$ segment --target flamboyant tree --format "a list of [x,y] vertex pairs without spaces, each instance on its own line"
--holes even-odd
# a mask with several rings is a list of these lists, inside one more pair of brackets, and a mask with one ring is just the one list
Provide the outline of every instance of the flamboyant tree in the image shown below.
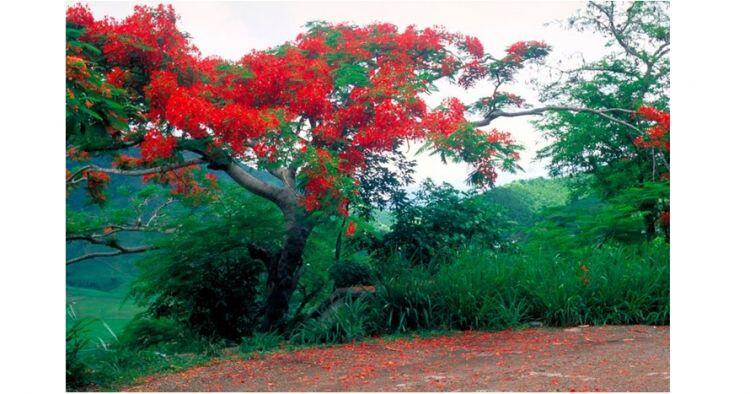
[[[94,18],[87,8],[79,5],[67,9],[66,88],[66,137],[69,158],[112,157],[111,166],[86,165],[68,169],[68,186],[84,185],[93,200],[103,201],[110,174],[144,176],[144,180],[170,185],[176,196],[198,197],[209,187],[199,167],[222,171],[245,189],[273,202],[282,211],[285,223],[283,247],[275,252],[249,244],[252,256],[264,262],[268,273],[264,325],[267,330],[282,322],[295,287],[307,238],[320,216],[348,216],[351,208],[362,201],[362,183],[373,174],[372,159],[397,152],[408,142],[422,144],[443,158],[470,163],[475,168],[468,180],[479,187],[493,184],[498,170],[516,170],[519,148],[507,132],[481,128],[509,107],[523,107],[523,99],[500,89],[528,62],[543,58],[550,49],[542,42],[518,42],[507,49],[507,54],[499,59],[486,53],[478,39],[439,28],[398,28],[384,23],[361,26],[345,24],[309,23],[306,32],[274,49],[252,51],[237,61],[204,56],[176,26],[177,16],[171,6],[136,6],[133,14],[121,20]],[[434,83],[443,78],[468,89],[483,79],[493,82],[494,92],[478,102],[466,104],[452,97],[436,108],[427,108],[423,96],[436,90]],[[472,122],[466,118],[470,110],[484,117]],[[357,231],[353,222],[346,227],[347,235]],[[263,177],[258,169],[273,175],[273,181]]]

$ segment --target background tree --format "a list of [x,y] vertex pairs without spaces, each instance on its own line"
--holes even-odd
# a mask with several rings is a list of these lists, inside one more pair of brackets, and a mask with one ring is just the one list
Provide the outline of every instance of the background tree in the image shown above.
[[507,205],[496,204],[482,196],[469,192],[461,192],[448,184],[436,185],[428,178],[409,200],[397,205],[394,211],[396,219],[388,233],[384,235],[383,240],[369,247],[376,253],[399,253],[407,260],[417,264],[426,265],[439,262],[440,258],[450,255],[450,251],[468,245],[483,247],[492,250],[508,251],[512,247],[510,233],[511,220],[507,214]]
[[[651,236],[656,233],[657,218],[661,217],[662,227],[668,232],[669,128],[669,56],[670,44],[668,2],[635,2],[629,3],[591,2],[581,11],[567,22],[571,28],[596,32],[606,38],[611,52],[600,60],[585,62],[568,70],[553,70],[558,80],[542,88],[542,100],[549,106],[581,107],[597,111],[545,111],[543,119],[535,123],[551,142],[538,156],[550,159],[550,171],[551,175],[590,174],[578,179],[585,180],[605,199],[611,199],[634,188],[651,198],[628,199],[635,202],[637,210],[644,212],[646,232]],[[639,193],[630,191],[631,198]],[[666,183],[655,187],[653,183]]]
[[[200,166],[225,173],[243,188],[274,203],[283,216],[284,240],[276,251],[250,244],[249,257],[264,262],[268,275],[263,327],[269,329],[281,324],[298,281],[304,246],[311,231],[320,218],[332,215],[348,216],[350,206],[366,202],[360,191],[369,157],[398,151],[408,141],[420,143],[443,158],[471,163],[475,169],[468,179],[478,187],[494,183],[497,169],[515,170],[518,148],[507,133],[476,128],[487,125],[492,117],[472,122],[465,117],[466,106],[456,99],[448,99],[440,107],[428,110],[421,96],[435,91],[434,82],[444,77],[466,88],[487,77],[495,82],[495,92],[471,107],[487,114],[523,103],[517,96],[499,91],[525,63],[543,58],[550,49],[542,42],[520,42],[510,47],[506,56],[498,59],[486,54],[478,39],[432,27],[421,30],[411,26],[402,31],[387,23],[361,27],[343,24],[312,23],[294,40],[265,51],[252,51],[237,62],[201,56],[185,34],[176,28],[177,17],[170,6],[136,7],[132,15],[120,21],[109,18],[96,20],[85,6],[73,6],[67,11],[66,134],[69,155],[110,156],[113,166],[87,165],[71,169],[67,176],[68,186],[84,185],[94,201],[105,200],[104,188],[111,174],[143,176],[146,181],[169,185],[175,198],[198,202],[207,188]],[[132,156],[123,151],[136,146],[141,156]],[[357,230],[351,223],[346,231],[350,234]]]
[[[542,106],[513,111],[494,106],[495,99],[487,98],[474,105],[473,109],[483,115],[484,119],[474,125],[483,126],[500,117],[544,116],[536,125],[552,143],[538,154],[541,158],[551,158],[550,175],[588,174],[592,177],[580,177],[575,179],[593,181],[591,185],[605,198],[610,198],[627,189],[652,187],[647,183],[664,183],[659,189],[663,191],[656,200],[641,201],[636,210],[644,217],[646,235],[655,236],[658,223],[668,234],[669,212],[668,181],[669,177],[669,58],[670,44],[668,2],[589,2],[584,9],[568,21],[569,27],[581,30],[591,30],[604,36],[613,52],[598,61],[586,62],[567,71],[551,67],[553,82],[542,86],[541,93]],[[508,49],[509,53],[526,50],[525,43],[519,43]],[[502,100],[516,100],[511,96]]]

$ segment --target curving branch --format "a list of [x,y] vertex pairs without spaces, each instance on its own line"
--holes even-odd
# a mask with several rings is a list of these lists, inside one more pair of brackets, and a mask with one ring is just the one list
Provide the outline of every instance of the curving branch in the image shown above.
[[607,17],[608,26],[604,26],[612,35],[625,52],[647,63],[648,63],[648,59],[642,54],[637,52],[637,50],[629,45],[625,40],[623,34],[631,19],[629,16],[627,24],[618,29],[615,23],[614,7],[614,3],[609,3],[609,9],[603,6],[594,2],[589,3]]
[[88,165],[81,168],[67,178],[67,184],[72,184],[80,182],[80,178],[76,179],[78,175],[87,170],[112,174],[128,176],[139,176],[164,172],[177,169],[204,163],[204,160],[200,158],[195,158],[183,162],[154,167],[131,170],[127,170],[115,168],[108,168],[95,165]]
[[595,109],[569,106],[555,106],[553,105],[521,111],[511,112],[507,112],[500,109],[496,109],[487,114],[484,119],[472,123],[475,127],[487,126],[495,119],[501,117],[514,117],[525,116],[542,115],[546,112],[551,111],[587,112],[596,114],[606,118],[612,121],[628,127],[641,133],[641,130],[629,123],[616,118],[608,114],[613,112],[634,113],[637,111],[627,109],[619,108]]
[[65,265],[69,265],[73,264],[90,259],[100,257],[108,257],[126,254],[140,253],[145,252],[151,250],[157,249],[157,247],[149,245],[145,246],[129,247],[124,247],[117,244],[116,250],[111,252],[96,252],[87,254],[67,260]]
[[[637,111],[621,108],[614,108],[596,109],[568,106],[555,106],[553,105],[521,111],[511,112],[507,112],[500,109],[495,109],[488,114],[481,120],[472,122],[473,126],[480,127],[489,125],[494,119],[502,117],[512,117],[527,116],[542,115],[546,112],[551,111],[560,111],[583,112],[593,113],[616,123],[627,127],[635,131],[642,136],[644,132],[639,128],[632,124],[617,118],[609,114],[619,112],[633,114]],[[658,155],[664,165],[669,166],[669,164],[665,157]]]
[[283,168],[279,168],[271,170],[269,172],[283,182],[287,187],[291,188],[295,188],[295,177],[291,169],[286,167],[281,167]]
[[257,178],[244,169],[241,165],[233,161],[222,168],[234,181],[247,190],[278,204],[282,201],[282,197],[285,191],[285,188],[276,187]]
[[202,149],[194,147],[186,147],[182,149],[201,155],[202,161],[207,163],[211,169],[224,171],[228,175],[238,184],[247,190],[271,201],[278,205],[282,202],[284,194],[294,190],[294,174],[293,170],[286,168],[282,168],[270,171],[271,174],[276,177],[284,183],[285,187],[278,187],[263,181],[253,175],[234,159],[225,154],[217,157],[215,153],[210,154]]

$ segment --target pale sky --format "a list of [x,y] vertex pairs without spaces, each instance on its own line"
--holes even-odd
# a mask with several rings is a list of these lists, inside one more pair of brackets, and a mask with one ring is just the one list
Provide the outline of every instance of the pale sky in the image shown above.
[[[181,18],[178,24],[182,31],[188,32],[203,55],[216,55],[226,59],[237,60],[252,49],[266,49],[294,39],[302,31],[305,23],[312,20],[366,24],[377,21],[392,23],[402,28],[414,23],[418,28],[441,24],[449,30],[476,36],[481,40],[486,51],[500,58],[508,46],[519,40],[541,40],[551,45],[553,50],[546,63],[557,66],[569,65],[582,55],[588,59],[598,58],[605,52],[604,43],[601,38],[589,34],[564,29],[552,22],[565,20],[583,6],[583,2],[520,1],[508,2],[299,2],[171,2]],[[514,180],[547,175],[544,163],[534,160],[537,150],[544,145],[543,137],[530,124],[531,117],[495,119],[490,126],[510,133],[526,148],[521,154],[521,166],[526,170],[515,174],[501,173],[498,177],[498,185]],[[422,154],[417,157],[417,183],[428,177],[438,182],[447,182],[461,189],[467,189],[465,180],[471,169],[465,164],[442,164],[438,158]],[[440,92],[426,98],[428,106],[435,106],[445,97],[457,97],[467,104],[492,92],[490,85],[477,85],[468,91],[439,82]],[[533,77],[543,81],[547,74],[546,70],[526,70],[518,75],[516,83],[507,86],[505,90],[518,94],[533,105],[537,103],[536,96],[527,83]],[[142,2],[100,2],[87,2],[96,17],[109,16],[121,18],[130,14],[134,5]]]

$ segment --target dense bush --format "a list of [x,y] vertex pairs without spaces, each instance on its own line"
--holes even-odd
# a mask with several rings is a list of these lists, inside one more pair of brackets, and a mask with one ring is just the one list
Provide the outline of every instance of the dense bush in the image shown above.
[[358,285],[368,285],[372,283],[372,274],[369,266],[365,263],[354,261],[341,261],[333,263],[329,269],[330,277],[334,284],[334,288],[340,288]]
[[264,263],[250,256],[249,244],[259,245],[269,250],[275,250],[279,241],[280,214],[270,204],[256,197],[248,197],[244,192],[224,192],[219,199],[181,220],[175,225],[176,231],[158,244],[160,248],[139,263],[140,275],[134,283],[132,293],[137,302],[148,307],[148,315],[157,318],[170,318],[202,337],[236,340],[251,333],[255,328],[258,317],[260,300],[263,296],[261,277],[265,271]]
[[400,253],[405,258],[420,264],[429,264],[441,259],[446,253],[469,244],[479,245],[494,250],[506,250],[510,248],[510,220],[505,217],[503,208],[493,204],[486,199],[457,190],[448,184],[436,185],[429,180],[423,183],[412,199],[398,205],[394,212],[396,219],[389,232],[385,234],[381,242],[375,244],[375,252],[380,255],[390,252]]
[[161,317],[137,316],[126,325],[120,338],[120,343],[125,347],[136,350],[147,349],[157,347],[161,350],[173,350],[183,348],[195,340],[194,336],[186,328],[186,327],[176,320],[168,317]]
[[159,265],[153,264],[149,270],[148,276],[142,276],[136,284],[135,290],[139,301],[148,305],[148,313],[155,318],[170,318],[202,336],[232,339],[237,339],[251,332],[255,327],[258,312],[259,282],[262,267],[260,263],[248,257],[243,250],[239,249],[221,256],[207,256],[203,259],[187,260],[162,260]]

